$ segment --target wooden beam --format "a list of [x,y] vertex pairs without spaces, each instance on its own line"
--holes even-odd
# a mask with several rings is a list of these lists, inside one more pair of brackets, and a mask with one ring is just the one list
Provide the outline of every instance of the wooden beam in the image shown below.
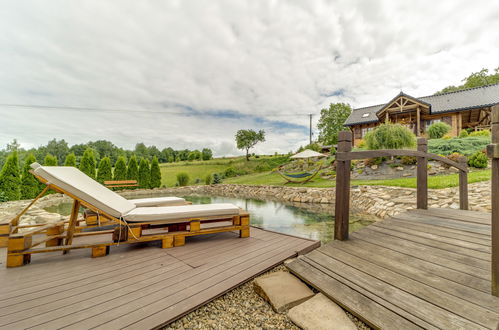
[[[70,219],[67,231],[67,235],[65,243],[65,245],[71,245],[72,243],[74,233],[78,215],[79,210],[80,206],[80,202],[79,201],[75,199],[73,203]],[[64,250],[63,254],[65,254],[70,251],[68,250]]]
[[[334,238],[337,240],[347,240],[349,233],[349,213],[350,191],[350,173],[351,161],[347,160],[341,161],[337,159],[336,187],[335,206],[335,227]],[[337,150],[340,152],[349,153],[352,148],[352,133],[348,131],[343,131],[339,133],[338,140],[338,146]]]
[[417,134],[416,134],[419,138],[421,131],[421,111],[419,106],[417,106],[416,111],[416,120]]
[[492,207],[491,224],[491,237],[492,241],[491,262],[491,277],[492,295],[499,297],[499,156],[495,151],[499,149],[499,106],[494,106],[492,109],[492,123],[491,127],[492,139],[492,149],[489,145],[488,151],[489,155],[492,159],[491,202]]
[[[426,157],[417,157],[417,209],[428,209],[428,178],[427,174],[428,158]],[[417,147],[418,151],[426,153],[427,151],[427,140],[424,138],[418,138],[417,143]]]
[[[460,205],[460,209],[463,210],[467,210],[469,209],[468,200],[468,180],[467,171],[464,171],[460,170],[459,173],[459,187]],[[460,162],[463,166],[467,166],[467,157],[463,156],[462,155],[459,159],[459,164]]]

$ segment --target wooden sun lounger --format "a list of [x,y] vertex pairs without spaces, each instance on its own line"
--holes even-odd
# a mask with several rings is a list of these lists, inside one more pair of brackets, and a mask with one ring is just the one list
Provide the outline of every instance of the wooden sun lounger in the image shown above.
[[[7,267],[17,267],[30,263],[31,255],[35,253],[54,252],[61,251],[65,254],[74,249],[91,248],[93,257],[100,257],[108,254],[111,246],[121,244],[154,241],[162,241],[162,248],[168,248],[185,245],[185,237],[231,231],[238,231],[241,238],[250,237],[249,214],[241,208],[238,215],[212,216],[159,221],[140,221],[128,222],[112,215],[79,198],[62,188],[36,175],[34,171],[30,171],[38,180],[47,185],[43,191],[24,209],[15,217],[8,221],[0,222],[0,237],[7,246]],[[54,224],[29,226],[33,228],[26,232],[19,233],[19,219],[49,189],[64,194],[73,199],[73,204],[69,221],[62,221]],[[81,206],[103,216],[116,224],[115,228],[108,230],[86,232],[89,226],[79,225],[78,212]],[[90,243],[73,244],[73,239],[83,236],[102,236],[102,241]],[[226,222],[221,226],[201,228],[201,223]]]

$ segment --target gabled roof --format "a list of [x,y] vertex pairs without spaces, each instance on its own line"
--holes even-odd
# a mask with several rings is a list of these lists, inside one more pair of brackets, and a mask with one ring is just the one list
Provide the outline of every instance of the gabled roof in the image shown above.
[[499,104],[499,84],[493,84],[459,91],[436,95],[427,96],[415,98],[401,92],[397,96],[387,103],[368,107],[354,109],[349,117],[345,122],[345,126],[350,126],[358,124],[364,124],[378,122],[377,112],[394,101],[397,97],[404,96],[409,97],[422,103],[426,103],[430,105],[430,113],[434,114],[460,111],[490,106]]

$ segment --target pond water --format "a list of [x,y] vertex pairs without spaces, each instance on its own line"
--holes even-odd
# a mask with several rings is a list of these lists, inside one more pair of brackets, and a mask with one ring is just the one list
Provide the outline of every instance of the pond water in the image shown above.
[[[333,238],[334,226],[334,209],[332,205],[324,204],[296,203],[285,204],[281,202],[229,197],[205,196],[182,196],[187,200],[195,204],[226,203],[231,203],[246,210],[250,213],[250,219],[251,225],[265,229],[306,238],[328,242]],[[350,232],[357,230],[377,220],[375,216],[354,212],[350,217]],[[57,213],[64,215],[69,215],[71,210],[71,203],[62,203],[62,204],[46,208],[47,211]],[[153,196],[149,195],[143,197],[158,197],[162,195]],[[138,196],[135,198],[142,198]]]

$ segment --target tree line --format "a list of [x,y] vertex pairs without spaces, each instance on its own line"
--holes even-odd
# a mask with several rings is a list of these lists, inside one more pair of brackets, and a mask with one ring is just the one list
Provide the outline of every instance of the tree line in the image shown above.
[[[126,180],[136,180],[138,183],[138,188],[157,188],[161,186],[161,174],[158,157],[153,156],[151,161],[145,157],[141,157],[138,163],[136,154],[132,154],[128,160],[123,156],[119,156],[114,163],[114,172],[110,156],[105,156],[98,161],[96,161],[95,152],[92,148],[86,148],[77,166],[77,156],[72,152],[66,155],[62,165],[77,167],[90,177],[101,183],[111,180],[121,181]],[[31,163],[37,162],[37,158],[33,153],[29,153],[25,158],[24,162],[21,163],[19,159],[19,151],[13,150],[8,155],[0,172],[0,202],[23,199],[33,199],[43,190],[44,186],[29,172]],[[56,157],[48,153],[41,163],[46,166],[55,166],[59,165]]]
[[86,149],[90,148],[94,154],[96,161],[100,161],[101,158],[108,157],[113,165],[120,156],[130,159],[133,154],[139,159],[144,158],[152,162],[153,157],[156,157],[160,163],[169,163],[182,161],[205,160],[209,160],[213,158],[212,150],[208,148],[204,148],[201,150],[188,150],[190,149],[175,150],[170,147],[164,148],[160,150],[155,146],[147,146],[143,143],[136,143],[134,150],[129,150],[118,147],[111,142],[106,140],[91,141],[84,144],[76,144],[70,147],[64,139],[59,140],[53,139],[45,145],[36,148],[22,149],[16,140],[8,144],[6,148],[0,151],[0,168],[4,164],[7,157],[14,150],[18,151],[18,156],[21,163],[23,163],[28,155],[33,154],[37,160],[43,160],[48,155],[55,157],[58,165],[63,165],[67,154],[75,154],[78,164]]

